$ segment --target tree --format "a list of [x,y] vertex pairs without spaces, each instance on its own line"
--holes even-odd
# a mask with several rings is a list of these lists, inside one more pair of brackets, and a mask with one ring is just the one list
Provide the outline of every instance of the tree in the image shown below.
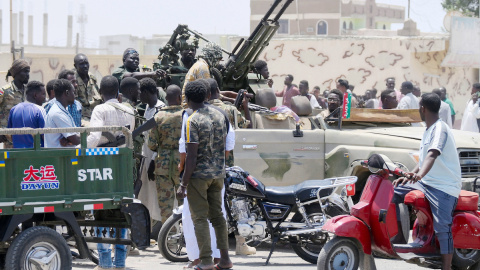
[[442,5],[443,8],[448,11],[453,10],[458,11],[467,16],[478,16],[479,8],[479,0],[443,0]]

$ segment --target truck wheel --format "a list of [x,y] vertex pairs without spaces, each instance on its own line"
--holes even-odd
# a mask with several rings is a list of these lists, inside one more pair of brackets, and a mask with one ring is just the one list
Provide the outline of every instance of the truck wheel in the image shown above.
[[354,270],[358,269],[360,259],[357,247],[353,241],[347,238],[335,237],[326,244],[320,253],[317,264],[317,270]]
[[[302,237],[301,242],[302,243],[294,244],[292,242],[291,246],[294,251],[298,256],[304,260],[313,264],[317,263],[318,255],[325,244],[329,238],[328,233],[321,233],[317,233],[313,235],[309,235],[308,238]],[[306,214],[312,224],[316,223],[323,222],[322,212],[319,204],[314,204],[305,206]],[[346,214],[341,208],[335,205],[330,205],[326,210],[327,218],[343,214]],[[291,222],[304,222],[302,214],[300,212],[296,212],[292,218]]]
[[64,238],[54,230],[43,226],[36,227],[32,227],[19,234],[13,241],[6,255],[6,259],[5,268],[13,270],[34,269],[47,269],[51,270],[70,269],[72,268],[72,258],[70,250]]
[[186,250],[186,245],[184,236],[183,232],[182,219],[182,214],[174,214],[166,220],[161,229],[157,241],[160,252],[164,258],[172,262],[188,262],[188,256]]
[[480,250],[466,249],[454,249],[454,251],[452,261],[452,265],[459,268],[466,268],[471,266],[480,261]]

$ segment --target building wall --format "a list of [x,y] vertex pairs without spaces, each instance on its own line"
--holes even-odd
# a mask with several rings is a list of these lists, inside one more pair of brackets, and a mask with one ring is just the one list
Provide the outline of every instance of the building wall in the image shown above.
[[308,80],[311,88],[316,85],[320,86],[322,92],[326,89],[332,89],[336,87],[335,82],[341,78],[345,78],[354,85],[356,94],[364,94],[365,90],[375,88],[380,92],[385,89],[385,78],[395,76],[398,90],[403,81],[408,80],[419,86],[423,92],[429,92],[440,86],[445,86],[449,96],[454,103],[459,119],[463,113],[464,106],[470,95],[471,86],[478,78],[474,69],[466,68],[445,68],[440,65],[446,54],[446,37],[433,37],[429,38],[387,37],[320,37],[318,38],[284,39],[274,39],[259,58],[267,61],[270,73],[274,81],[273,87],[276,91],[283,89],[283,79],[288,74],[294,75],[296,84],[301,80]]
[[[320,20],[328,20],[332,22],[332,27],[329,24],[328,35],[351,34],[355,34],[354,31],[341,31],[340,25],[345,21],[348,23],[353,22],[355,28],[347,30],[357,30],[361,28],[378,29],[383,29],[383,22],[388,22],[386,25],[386,30],[390,29],[390,23],[403,23],[405,15],[405,8],[400,6],[380,4],[376,4],[374,0],[367,0],[363,2],[353,1],[346,3],[339,0],[303,0],[292,2],[281,18],[289,20],[289,33],[282,35],[317,35],[316,31],[310,31],[313,25],[316,30],[316,23]],[[253,31],[273,3],[273,0],[251,0],[251,13],[250,30]],[[376,24],[377,20],[382,22],[382,24]],[[277,8],[274,14],[278,11],[280,7]]]

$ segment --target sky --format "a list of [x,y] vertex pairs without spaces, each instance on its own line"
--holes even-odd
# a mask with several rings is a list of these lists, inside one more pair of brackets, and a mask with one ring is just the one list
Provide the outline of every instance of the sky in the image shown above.
[[[28,39],[27,21],[28,15],[34,15],[34,45],[41,45],[43,40],[43,13],[49,13],[48,45],[57,46],[65,46],[67,38],[67,15],[73,15],[73,43],[75,43],[75,34],[82,31],[80,25],[77,21],[81,12],[81,8],[83,4],[87,18],[85,26],[85,47],[97,47],[99,43],[99,36],[106,35],[129,34],[140,37],[150,37],[155,34],[171,34],[178,24],[187,24],[192,28],[203,34],[234,34],[244,36],[249,36],[250,0],[134,0],[28,0],[13,0],[13,13],[24,10],[25,44]],[[442,32],[445,13],[440,4],[442,0],[411,0],[411,17],[422,32]],[[7,44],[10,38],[9,31],[9,0],[0,0],[0,7],[2,11],[2,42]],[[377,0],[377,3],[382,3],[407,6],[409,0]],[[401,29],[401,24],[393,27]]]

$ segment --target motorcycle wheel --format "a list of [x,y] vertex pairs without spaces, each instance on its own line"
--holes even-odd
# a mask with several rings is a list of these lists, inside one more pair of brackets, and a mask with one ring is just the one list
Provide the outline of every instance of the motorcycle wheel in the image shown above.
[[335,237],[326,244],[320,253],[317,264],[317,270],[354,270],[358,269],[360,259],[357,247],[353,241],[347,238]]
[[471,266],[480,261],[480,250],[466,249],[454,249],[454,251],[452,261],[452,265],[458,268],[467,268]]
[[186,250],[186,245],[184,236],[183,232],[182,221],[182,214],[172,214],[165,222],[160,230],[157,241],[159,250],[163,257],[168,260],[172,262],[188,262],[188,256]]
[[[308,239],[303,239],[302,243],[306,240],[306,243],[296,244],[292,244],[291,246],[294,251],[298,256],[304,260],[313,264],[317,263],[318,257],[320,252],[327,241],[328,241],[329,237],[327,233],[317,233],[308,237]],[[318,223],[318,221],[323,221],[320,205],[315,204],[305,206],[307,216],[312,223]],[[343,214],[346,214],[341,208],[335,205],[332,205],[326,209],[327,217],[331,217]],[[304,222],[303,217],[301,213],[297,211],[292,218],[291,222]]]

